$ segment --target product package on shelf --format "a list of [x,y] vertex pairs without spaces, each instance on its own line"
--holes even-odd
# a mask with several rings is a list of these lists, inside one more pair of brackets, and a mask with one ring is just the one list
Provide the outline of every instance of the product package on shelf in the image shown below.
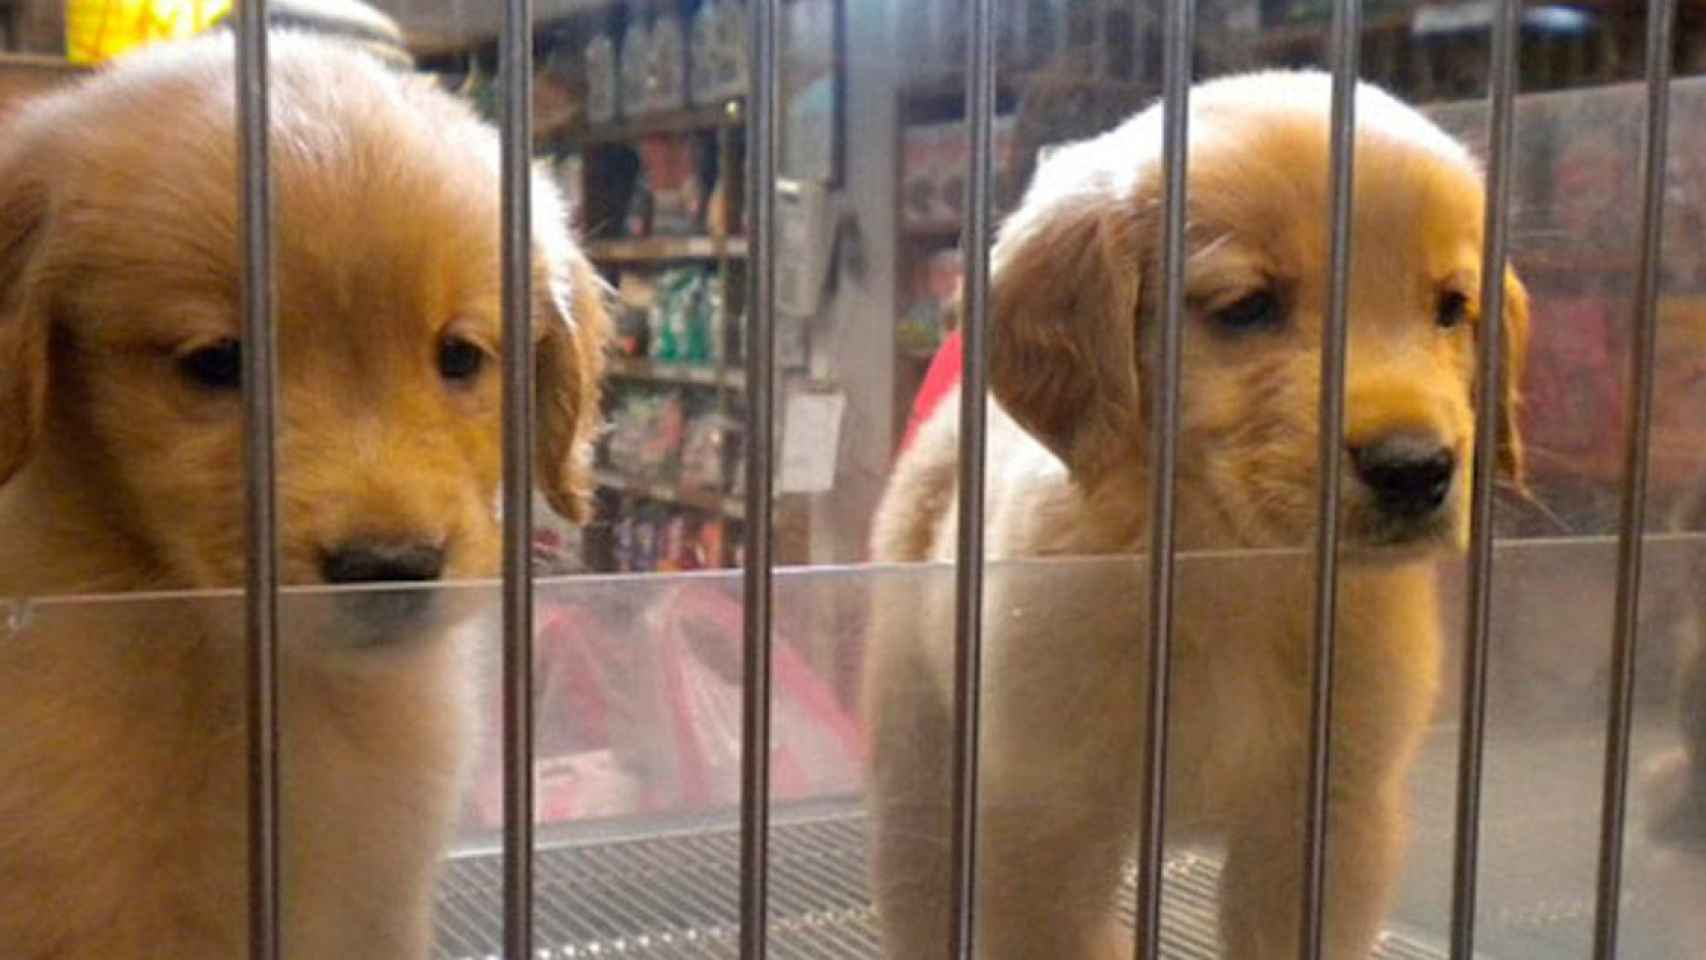
[[907,288],[908,301],[897,329],[897,344],[904,349],[919,351],[933,349],[940,343],[953,320],[951,311],[960,293],[963,280],[963,257],[957,248],[938,251],[928,257],[914,263],[908,277]]
[[[535,641],[536,750],[535,785],[537,820],[546,823],[630,814],[643,808],[645,801],[643,769],[633,762],[635,743],[624,739],[640,709],[637,693],[641,661],[592,606],[540,600]],[[492,714],[485,726],[486,745],[473,799],[474,814],[480,824],[495,828],[504,824],[504,778],[498,739],[503,728],[497,701],[487,705]]]
[[720,493],[726,485],[729,439],[736,426],[731,419],[718,410],[708,410],[693,417],[687,427],[682,448],[679,483],[684,490],[705,493]]
[[[645,589],[619,618],[584,602],[542,600],[536,633],[537,819],[548,824],[602,817],[698,812],[739,801],[741,608],[738,593],[720,585],[686,582],[661,589]],[[800,800],[848,793],[858,787],[865,754],[858,726],[831,686],[808,662],[796,638],[778,631],[773,666],[775,733],[771,741],[772,791],[776,800]],[[500,828],[504,817],[500,701],[491,699],[472,804],[475,821],[487,828]]]
[[[909,228],[952,229],[962,222],[970,148],[968,127],[962,119],[945,123],[910,125],[904,131],[902,149],[901,213],[903,224]],[[1007,183],[1014,176],[1017,142],[1015,120],[1011,114],[996,116],[992,134],[996,196],[1011,196]]]
[[657,295],[650,312],[651,325],[648,340],[650,357],[658,362],[710,366],[721,360],[721,321],[720,298],[712,294],[717,285],[715,276],[702,266],[687,266],[666,271],[657,278]]
[[658,112],[684,109],[687,103],[687,44],[682,22],[677,16],[666,12],[659,15],[652,28],[650,40],[646,106],[649,111]]
[[618,105],[621,83],[616,44],[609,34],[600,30],[588,44],[583,59],[587,73],[586,88],[586,111],[588,122],[595,125],[614,123],[619,113]]
[[705,104],[743,95],[747,86],[747,65],[746,56],[747,30],[745,6],[736,0],[705,0],[694,17],[689,52],[690,74],[689,95],[694,102]]
[[609,566],[613,572],[664,572],[714,569],[726,566],[725,545],[728,537],[725,518],[698,508],[650,503],[639,497],[626,497],[620,508],[622,512],[614,527]]
[[619,80],[618,110],[623,118],[634,118],[646,113],[649,105],[648,88],[651,66],[651,38],[649,29],[642,19],[631,20],[624,35],[618,56]]
[[632,391],[621,397],[605,440],[605,458],[610,467],[627,477],[646,482],[666,482],[675,480],[679,467],[679,456],[686,423],[686,403],[680,390],[667,390],[662,392]]
[[706,206],[716,174],[713,141],[710,158],[705,157],[697,135],[658,134],[642,138],[637,145],[644,180],[651,198],[650,233],[664,235],[704,234]]

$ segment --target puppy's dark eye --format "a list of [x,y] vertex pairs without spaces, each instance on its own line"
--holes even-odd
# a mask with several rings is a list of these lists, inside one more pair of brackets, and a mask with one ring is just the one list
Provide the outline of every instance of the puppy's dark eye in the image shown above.
[[478,376],[485,366],[487,355],[479,346],[468,340],[455,336],[445,336],[439,344],[437,362],[439,373],[447,381],[461,384],[470,382]]
[[1448,329],[1458,326],[1468,315],[1468,300],[1465,294],[1455,291],[1448,291],[1440,295],[1436,310],[1436,322],[1439,327]]
[[1247,295],[1228,306],[1218,309],[1212,313],[1212,318],[1217,325],[1230,331],[1241,331],[1270,328],[1279,325],[1284,319],[1284,307],[1278,296],[1267,290],[1260,290]]
[[235,390],[240,388],[242,383],[242,356],[240,342],[235,339],[222,340],[180,356],[177,360],[178,369],[184,377],[199,387],[211,390]]

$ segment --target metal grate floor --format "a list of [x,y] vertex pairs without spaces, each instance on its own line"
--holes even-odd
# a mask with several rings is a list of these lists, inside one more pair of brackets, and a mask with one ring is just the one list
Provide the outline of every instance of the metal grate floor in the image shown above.
[[[669,958],[728,958],[737,956],[739,830],[721,827],[696,831],[541,849],[535,857],[535,939],[540,960],[596,957]],[[773,824],[770,842],[770,952],[783,960],[847,960],[879,957],[875,911],[866,890],[866,821],[860,814]],[[502,956],[501,856],[494,854],[457,858],[449,862],[438,897],[438,960],[488,960]],[[1214,924],[1219,865],[1214,859],[1187,853],[1170,860],[1165,871],[1162,937],[1169,960],[1219,960]],[[1388,932],[1375,951],[1375,960],[1444,960],[1445,952],[1401,935]],[[1129,920],[1132,913],[1130,882],[1122,909]]]

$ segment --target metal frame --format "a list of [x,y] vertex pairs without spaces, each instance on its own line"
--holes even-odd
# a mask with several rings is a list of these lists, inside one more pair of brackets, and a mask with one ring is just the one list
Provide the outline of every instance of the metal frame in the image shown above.
[[1328,314],[1321,355],[1318,469],[1318,535],[1316,547],[1315,643],[1312,660],[1310,742],[1299,946],[1304,959],[1321,956],[1325,911],[1333,680],[1337,614],[1337,569],[1341,492],[1348,323],[1346,313],[1350,271],[1356,89],[1358,79],[1361,29],[1361,0],[1335,0],[1333,18],[1333,61],[1329,187],[1331,196]]
[[747,384],[744,609],[743,709],[741,799],[740,956],[760,960],[766,956],[768,878],[771,651],[773,451],[774,441],[774,293],[777,273],[775,186],[780,151],[778,126],[780,71],[778,49],[779,0],[759,0],[749,4],[753,83],[755,87],[748,115],[751,126],[748,195],[751,209],[748,321],[744,339]]
[[1612,684],[1608,715],[1593,955],[1597,960],[1616,958],[1635,674],[1635,647],[1640,598],[1655,356],[1656,321],[1669,117],[1669,100],[1676,13],[1676,0],[1657,0],[1648,11],[1646,127],[1642,150],[1643,208],[1628,391],[1628,412],[1619,535],[1617,593],[1611,670]]
[[1196,26],[1195,0],[1173,0],[1168,7],[1163,27],[1163,178],[1161,240],[1161,321],[1156,348],[1156,375],[1153,391],[1154,422],[1151,437],[1149,592],[1149,652],[1144,767],[1146,779],[1140,802],[1137,905],[1135,947],[1137,960],[1160,957],[1160,908],[1165,831],[1166,774],[1174,564],[1176,442],[1178,423],[1178,387],[1182,360],[1187,182],[1188,104]]
[[978,761],[984,556],[983,521],[984,517],[987,409],[989,286],[995,95],[994,33],[994,0],[972,0],[966,92],[972,167],[968,181],[963,236],[971,238],[967,252],[960,411],[962,445],[958,478],[960,493],[957,522],[953,773],[951,859],[951,899],[956,909],[947,941],[951,956],[968,960],[975,956],[975,911]]
[[[276,522],[273,475],[277,395],[271,274],[272,187],[267,164],[266,0],[238,5],[247,513],[246,629],[248,638],[250,957],[274,960],[280,955]],[[503,111],[505,912],[508,956],[518,960],[532,955],[531,513],[532,343],[530,301],[531,0],[507,0],[501,46],[506,110]],[[766,953],[778,0],[749,4],[756,93],[750,110],[753,223],[746,378],[752,391],[748,409],[740,956],[758,960]],[[969,958],[973,949],[979,664],[983,583],[983,468],[994,113],[994,0],[973,0],[966,94],[971,108],[972,165],[964,235],[982,240],[968,256],[958,557],[951,955]],[[1195,24],[1194,0],[1167,4],[1164,126],[1162,317],[1155,382],[1146,789],[1142,803],[1137,957],[1158,957],[1174,540],[1177,380],[1182,336],[1187,112]],[[1595,957],[1616,955],[1675,4],[1660,0],[1650,12],[1642,227],[1620,533],[1612,696],[1608,718]],[[1490,99],[1492,113],[1479,340],[1468,653],[1465,663],[1453,915],[1453,957],[1471,957],[1490,613],[1492,489],[1507,247],[1512,103],[1516,84],[1517,0],[1502,0],[1494,28]],[[1305,882],[1301,916],[1301,958],[1319,958],[1329,833],[1326,817],[1359,0],[1336,0],[1333,21],[1332,193],[1329,329],[1322,352],[1319,530]]]
[[533,771],[534,764],[533,691],[533,561],[531,547],[534,413],[531,250],[532,48],[532,0],[506,0],[500,51],[503,92],[501,172],[502,196],[501,219],[503,366],[503,580],[502,584],[504,783],[504,904],[506,953],[512,957],[532,957],[533,885]]
[[245,619],[248,643],[246,720],[249,763],[249,940],[252,960],[276,960],[280,956],[279,765],[278,590],[275,473],[276,374],[272,240],[273,193],[269,167],[267,0],[250,0],[238,6],[236,51],[240,221],[243,266],[242,277],[244,450],[246,530]]
[[1477,332],[1476,442],[1473,456],[1467,636],[1463,668],[1463,692],[1456,811],[1451,943],[1452,957],[1466,960],[1473,956],[1482,761],[1485,733],[1487,651],[1490,640],[1493,483],[1495,469],[1497,405],[1502,377],[1504,283],[1507,255],[1508,194],[1521,3],[1502,0],[1492,24],[1488,166],[1482,273],[1482,323]]

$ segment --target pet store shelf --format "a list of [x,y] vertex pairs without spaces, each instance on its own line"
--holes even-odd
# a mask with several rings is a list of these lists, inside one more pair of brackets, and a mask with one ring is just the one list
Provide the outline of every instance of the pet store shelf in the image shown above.
[[[1268,54],[1278,54],[1302,45],[1326,41],[1332,24],[1326,16],[1265,25],[1253,32],[1240,32],[1234,35],[1251,44],[1253,49]],[[1408,33],[1412,27],[1413,15],[1409,12],[1400,12],[1371,18],[1363,23],[1364,35],[1375,34]]]
[[617,378],[667,383],[682,383],[724,387],[742,391],[745,387],[745,372],[735,366],[720,371],[716,368],[698,365],[660,363],[650,360],[631,358],[611,358],[608,368],[609,375]]
[[718,513],[738,519],[744,517],[744,503],[740,498],[687,490],[663,483],[656,483],[628,477],[608,470],[599,470],[596,475],[600,486],[633,494],[656,501],[681,505]]
[[729,99],[718,103],[630,118],[619,123],[593,126],[572,125],[561,122],[542,127],[541,137],[558,137],[576,144],[597,144],[629,141],[653,134],[687,133],[722,128],[737,128],[743,126],[745,119],[744,103],[739,99]]
[[906,237],[935,242],[957,242],[963,230],[962,224],[958,222],[943,222],[939,223],[910,223],[903,225],[902,232]]
[[616,263],[648,262],[697,259],[745,258],[749,252],[745,237],[675,236],[657,236],[638,238],[588,241],[584,246],[588,254],[594,260]]

